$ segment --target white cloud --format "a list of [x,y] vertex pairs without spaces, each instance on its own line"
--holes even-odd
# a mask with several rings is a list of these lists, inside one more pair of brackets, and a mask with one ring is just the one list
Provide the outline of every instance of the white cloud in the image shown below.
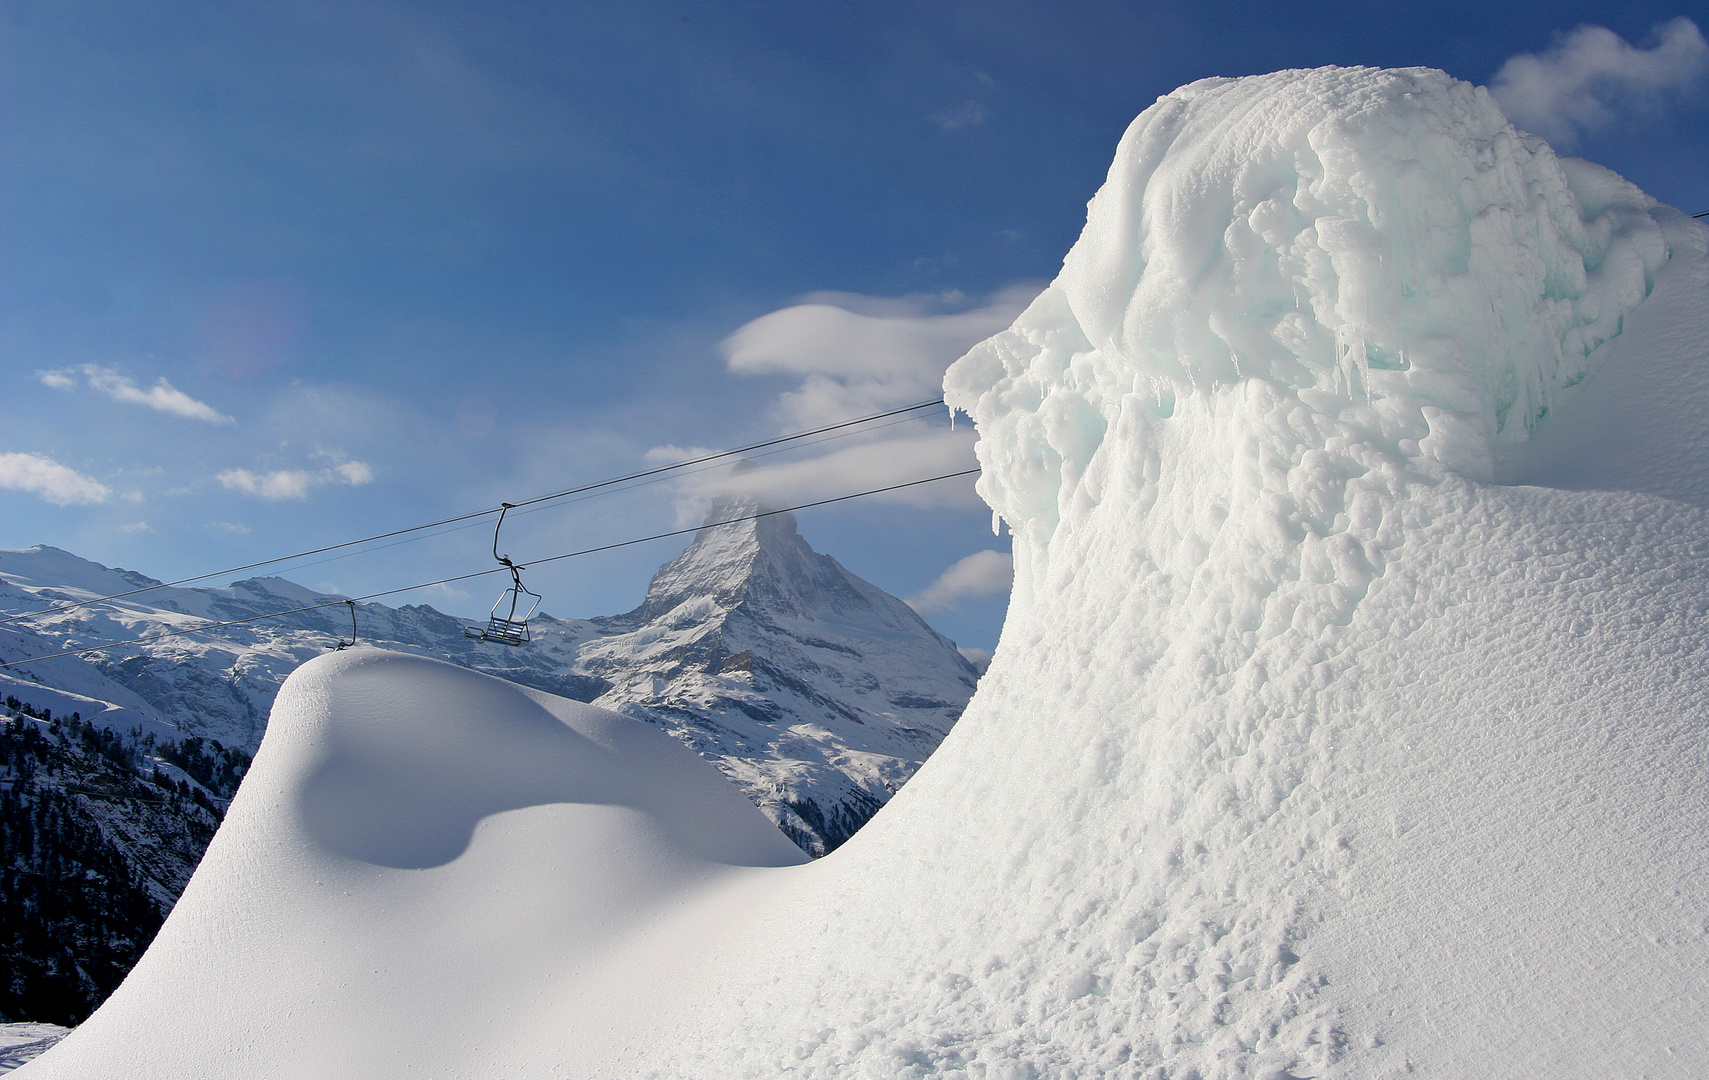
[[996,595],[1007,592],[1011,588],[1013,577],[1013,560],[1010,554],[986,549],[969,555],[950,566],[928,587],[905,601],[920,614],[956,610],[963,600]]
[[[960,292],[888,298],[829,292],[809,294],[798,303],[747,323],[720,344],[732,373],[794,377],[791,386],[777,397],[772,410],[787,431],[819,427],[939,397],[944,370],[976,343],[1009,326],[1038,292],[1038,286],[1016,285],[976,303]],[[738,472],[710,468],[678,477],[678,520],[685,525],[701,519],[711,498],[720,493],[755,494],[767,506],[782,507],[905,483],[975,467],[971,425],[949,428],[914,423],[932,414],[922,413],[832,435],[819,443],[794,444],[777,464],[769,454],[750,461]],[[979,507],[971,476],[876,495],[873,500],[922,507]],[[670,445],[648,450],[648,463],[666,464],[713,453],[705,448]]]
[[648,449],[644,455],[644,460],[651,465],[670,465],[712,456],[722,452],[708,447],[682,447],[672,444],[665,444]]
[[1037,286],[1020,284],[997,293],[980,306],[952,312],[932,311],[965,300],[957,292],[943,296],[879,299],[824,292],[745,324],[721,344],[731,371],[740,374],[780,374],[800,376],[800,385],[780,398],[779,409],[791,426],[810,427],[939,396],[945,368],[978,342],[1008,327],[1039,291]]
[[1583,25],[1567,34],[1557,36],[1544,55],[1523,54],[1509,58],[1495,75],[1490,89],[1510,119],[1518,126],[1569,147],[1579,135],[1608,128],[1624,113],[1657,113],[1670,101],[1695,91],[1709,67],[1709,48],[1694,21],[1681,16],[1653,29],[1650,49],[1636,48],[1605,27]]
[[107,487],[90,477],[43,456],[26,453],[0,453],[0,488],[32,493],[55,505],[91,504],[105,502],[112,494]]
[[123,524],[118,527],[120,531],[127,534],[150,533],[156,531],[145,521],[137,521]]
[[268,473],[258,474],[246,469],[233,469],[218,474],[217,478],[226,488],[271,501],[306,498],[314,474],[304,471],[281,470]]
[[163,377],[147,389],[140,387],[129,377],[115,369],[86,364],[74,368],[38,372],[37,377],[43,384],[55,389],[70,390],[77,386],[77,375],[81,375],[90,388],[114,400],[209,423],[228,425],[236,423],[233,418],[175,388]]
[[332,471],[345,483],[352,486],[360,486],[373,482],[374,475],[370,467],[361,461],[346,461],[333,467]]
[[958,652],[971,663],[972,663],[981,676],[987,671],[993,655],[992,651],[975,647],[958,647]]
[[[861,442],[813,457],[769,465],[754,465],[735,472],[721,470],[683,479],[681,486],[690,499],[678,509],[683,524],[700,519],[712,497],[722,494],[755,495],[764,506],[779,508],[906,483],[975,467],[972,430],[965,426],[956,431],[939,428],[900,437]],[[872,496],[871,501],[923,507],[951,506],[971,509],[982,505],[974,490],[974,475],[909,487]]]
[[219,531],[236,535],[248,535],[252,533],[252,529],[244,523],[218,522],[211,522],[211,527]]
[[360,486],[372,482],[374,476],[370,467],[359,461],[347,461],[319,470],[281,470],[259,473],[246,469],[232,469],[219,473],[216,477],[225,488],[270,501],[299,500],[306,499],[313,488],[333,484]]

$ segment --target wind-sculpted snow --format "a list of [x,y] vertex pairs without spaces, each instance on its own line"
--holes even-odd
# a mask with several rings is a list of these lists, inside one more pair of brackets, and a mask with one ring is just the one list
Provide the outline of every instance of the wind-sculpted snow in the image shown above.
[[[1299,1077],[1696,1077],[1709,976],[1709,526],[1701,448],[1709,431],[1709,249],[1704,228],[1590,165],[1566,165],[1505,123],[1486,94],[1435,72],[1332,69],[1192,84],[1136,120],[1061,277],[1015,325],[950,369],[948,395],[979,422],[983,493],[1014,531],[1015,589],[1000,645],[966,712],[919,774],[845,846],[805,867],[722,871],[729,889],[655,894],[675,912],[599,923],[597,879],[563,877],[530,919],[514,901],[506,939],[445,914],[461,931],[376,941],[348,961],[324,911],[382,926],[400,911],[471,909],[472,896],[407,876],[474,872],[509,814],[482,819],[466,852],[438,869],[329,880],[297,872],[290,845],[244,844],[252,875],[294,873],[275,917],[297,929],[279,966],[241,933],[158,961],[180,981],[138,984],[33,1067],[43,1076],[137,1075],[119,1047],[179,1025],[207,984],[259,1029],[287,1009],[370,1055],[368,1076],[1135,1078],[1217,1080]],[[494,1036],[488,1010],[426,978],[401,1000],[399,971],[422,972],[459,957],[530,1020]],[[546,930],[580,994],[553,994],[480,958]],[[178,1077],[285,1073],[284,1038],[216,1065],[160,1071]],[[184,900],[241,921],[246,897],[207,873]],[[619,869],[660,826],[643,816],[603,836]],[[518,863],[600,865],[588,845],[514,848]],[[341,980],[366,986],[359,1021],[321,1019]],[[597,925],[606,967],[593,976],[563,927]],[[341,694],[354,673],[323,661],[303,688]],[[291,820],[288,806],[250,790],[238,802]],[[214,851],[235,866],[240,842],[229,820]],[[462,1009],[458,1047],[436,1027]],[[534,881],[512,870],[496,894]]]
[[706,762],[642,722],[434,661],[361,648],[325,657],[301,667],[281,691],[263,747],[194,879],[143,960],[98,1014],[23,1075],[79,1077],[464,1076],[546,1013],[596,1010],[622,972],[603,965],[616,942],[653,928],[675,907],[738,890],[760,868],[796,864],[806,858]]
[[1275,440],[1357,458],[1365,447],[1408,461],[1440,462],[1476,479],[1490,478],[1494,445],[1523,441],[1561,393],[1588,374],[1591,352],[1620,332],[1624,317],[1646,297],[1668,248],[1648,211],[1655,202],[1615,175],[1587,162],[1561,162],[1547,145],[1512,129],[1486,91],[1427,70],[1324,69],[1194,83],[1161,99],[1131,125],[1061,274],[1010,330],[977,347],[950,371],[945,388],[980,424],[981,492],[1012,527],[1048,533],[1078,498],[1097,499],[1096,481],[1080,482],[1111,424],[1126,421],[1121,443],[1151,443],[1145,420],[1226,399],[1234,386],[1284,390],[1296,409],[1276,415]]
[[[296,791],[296,814],[307,836],[322,848],[369,864],[401,868],[439,867],[464,854],[480,821],[505,811],[559,803],[585,803],[627,808],[647,814],[678,848],[717,861],[743,864],[758,850],[776,860],[781,845],[755,843],[750,831],[738,827],[750,818],[734,809],[729,790],[682,754],[669,753],[644,726],[595,709],[559,703],[563,718],[542,704],[530,709],[522,692],[500,683],[456,679],[449,673],[387,653],[339,680],[324,712],[307,718],[323,726],[322,746]],[[694,804],[713,798],[719,814]]]

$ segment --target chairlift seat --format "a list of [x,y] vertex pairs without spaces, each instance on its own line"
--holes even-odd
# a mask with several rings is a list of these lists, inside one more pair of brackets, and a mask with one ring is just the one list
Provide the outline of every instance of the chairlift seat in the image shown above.
[[498,617],[492,617],[485,628],[473,627],[465,627],[465,636],[481,641],[498,643],[511,646],[519,646],[531,640],[528,624],[524,621],[514,622]]
[[[464,627],[464,635],[470,639],[513,646],[518,646],[532,641],[529,620],[543,599],[518,583],[503,593],[492,609],[486,627]],[[531,598],[531,603],[524,604],[523,597]]]

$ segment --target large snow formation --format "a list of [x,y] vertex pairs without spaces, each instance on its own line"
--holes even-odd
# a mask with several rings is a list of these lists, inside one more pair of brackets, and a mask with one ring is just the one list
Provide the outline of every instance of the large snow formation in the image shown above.
[[[31,1068],[39,1077],[288,1075],[1069,1077],[1692,1076],[1700,1069],[1709,953],[1709,520],[1704,519],[1709,257],[1704,229],[1596,166],[1566,162],[1507,124],[1487,93],[1429,70],[1327,69],[1196,83],[1162,99],[1132,125],[1061,276],[1014,325],[950,369],[949,396],[979,422],[983,494],[1015,532],[1016,592],[993,664],[963,719],[915,779],[845,847],[806,867],[683,870],[766,858],[679,858],[662,821],[584,802],[541,772],[509,782],[492,751],[458,732],[530,722],[476,676],[363,658],[318,661],[295,680],[286,732],[330,714],[362,744],[361,766],[333,770],[271,735],[227,825],[155,949],[109,1006]],[[436,776],[461,768],[492,793],[460,803],[452,842],[400,849],[419,796],[391,777],[399,759]],[[429,674],[438,694],[490,695],[440,714],[443,731],[402,731]],[[596,841],[571,835],[580,815],[604,823]],[[634,909],[593,908],[633,884]],[[194,1043],[159,1038],[205,1017]],[[530,834],[522,823],[563,821],[565,832]],[[291,801],[317,783],[337,798]],[[635,849],[671,853],[639,870]]]
[[196,874],[144,959],[94,1017],[30,1070],[86,1077],[469,1076],[497,1049],[514,1050],[547,1017],[570,1010],[593,1014],[621,982],[626,960],[618,946],[639,944],[691,900],[706,909],[761,868],[796,864],[807,858],[709,764],[646,723],[428,659],[361,647],[308,662],[282,688],[260,753]]

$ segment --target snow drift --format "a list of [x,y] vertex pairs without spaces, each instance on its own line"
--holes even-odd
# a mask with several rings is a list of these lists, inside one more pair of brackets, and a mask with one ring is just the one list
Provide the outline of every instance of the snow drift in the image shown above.
[[806,857],[708,763],[646,723],[431,660],[366,648],[311,660],[281,690],[260,754],[196,874],[141,964],[93,1018],[30,1069],[70,1076],[465,1076],[548,1014],[593,1013],[623,983],[609,946],[656,930],[689,897],[705,907],[760,868],[790,865]]
[[[669,806],[583,805],[549,758],[514,784],[541,805],[496,796],[464,801],[447,836],[401,852],[385,836],[307,855],[418,798],[386,773],[463,762],[497,793],[512,788],[485,742],[421,742],[389,728],[436,696],[475,693],[475,679],[362,658],[320,661],[292,680],[295,708],[330,699],[364,752],[310,819],[287,795],[324,774],[293,736],[269,737],[228,823],[157,946],[109,1006],[31,1068],[31,1076],[348,1074],[358,1060],[365,1075],[1171,1077],[1692,1075],[1700,1063],[1709,936],[1709,720],[1709,536],[1702,460],[1709,367],[1709,250],[1703,228],[1595,166],[1567,162],[1507,124],[1486,92],[1428,70],[1327,69],[1195,83],[1161,99],[1131,126],[1061,276],[1014,325],[954,365],[945,385],[980,425],[981,492],[1015,532],[1016,586],[1000,647],[969,709],[935,756],[864,830],[825,860],[784,870],[776,848],[711,851],[714,835],[667,842]],[[186,1025],[198,1008],[223,1019],[205,1048],[139,1046],[143,1033]],[[460,717],[564,706],[486,683]],[[608,759],[636,784],[655,784],[644,756]],[[313,1060],[296,1053],[290,1029],[314,1031]]]

